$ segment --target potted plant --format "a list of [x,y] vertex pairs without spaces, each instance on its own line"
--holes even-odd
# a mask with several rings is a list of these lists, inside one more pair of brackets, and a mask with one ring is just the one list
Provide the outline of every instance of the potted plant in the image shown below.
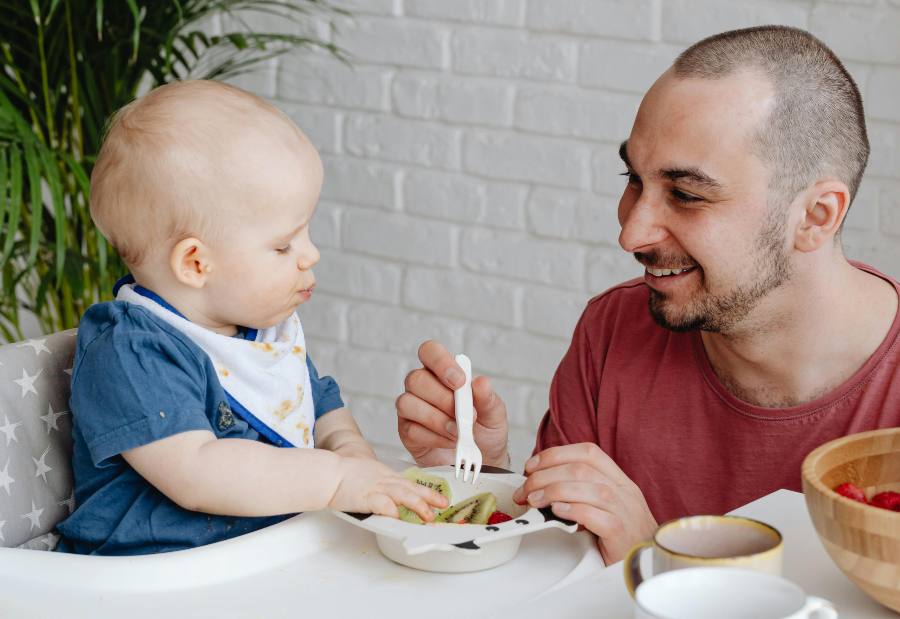
[[[260,63],[299,46],[320,47],[341,58],[338,48],[314,35],[303,34],[312,15],[340,12],[318,0],[0,0],[0,199],[0,334],[7,342],[22,339],[21,308],[34,313],[44,333],[72,328],[89,305],[109,298],[114,279],[124,273],[124,265],[92,223],[89,212],[90,174],[109,116],[141,92],[168,81],[186,78],[224,79],[249,71]],[[246,18],[262,13],[275,16],[283,24],[278,33],[253,31]]]

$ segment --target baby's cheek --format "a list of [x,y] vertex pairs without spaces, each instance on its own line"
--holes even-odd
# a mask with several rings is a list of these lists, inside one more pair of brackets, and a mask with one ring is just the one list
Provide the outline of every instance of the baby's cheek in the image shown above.
[[267,282],[268,293],[266,296],[270,301],[280,300],[284,300],[292,303],[298,300],[297,292],[299,291],[296,273],[292,273],[289,275],[281,274],[273,274]]

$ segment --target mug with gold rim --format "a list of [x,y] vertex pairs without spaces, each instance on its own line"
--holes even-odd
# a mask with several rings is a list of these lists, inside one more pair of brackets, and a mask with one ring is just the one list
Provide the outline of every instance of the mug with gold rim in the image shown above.
[[653,549],[653,575],[672,570],[693,567],[738,567],[755,570],[778,576],[781,572],[783,549],[783,538],[780,532],[770,525],[753,519],[739,516],[698,515],[674,519],[661,525],[651,539],[640,543],[631,548],[623,563],[625,580],[630,595],[634,597],[636,588],[645,580],[640,565],[640,559],[646,550]]

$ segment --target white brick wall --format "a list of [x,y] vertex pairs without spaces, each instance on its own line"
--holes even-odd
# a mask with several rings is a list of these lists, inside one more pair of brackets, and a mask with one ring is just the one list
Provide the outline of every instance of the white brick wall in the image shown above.
[[417,343],[430,336],[470,355],[477,371],[488,374],[509,405],[514,466],[519,467],[531,449],[535,429],[545,409],[549,382],[587,298],[640,272],[636,262],[617,247],[616,206],[623,184],[616,146],[627,136],[641,95],[686,45],[721,30],[777,22],[810,29],[845,59],[865,96],[873,157],[845,229],[847,254],[900,276],[900,0],[482,0],[340,0],[354,18],[339,20],[333,41],[353,54],[353,67],[305,52],[280,59],[241,83],[275,100],[310,136],[325,156],[326,183],[312,233],[322,248],[318,295],[300,311],[319,369],[336,376],[365,433],[385,450],[398,446],[394,406],[405,372],[415,366]]

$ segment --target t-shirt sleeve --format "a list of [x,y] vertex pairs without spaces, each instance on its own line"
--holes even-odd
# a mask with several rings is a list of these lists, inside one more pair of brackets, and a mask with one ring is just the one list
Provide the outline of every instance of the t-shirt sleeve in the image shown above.
[[596,395],[597,376],[586,326],[590,319],[591,306],[587,307],[576,326],[569,348],[555,372],[550,389],[549,409],[545,414],[538,429],[534,453],[556,446],[597,441],[596,413],[597,409]]
[[336,381],[330,376],[319,377],[318,373],[308,353],[306,359],[309,373],[314,404],[314,410],[315,420],[329,412],[343,407],[344,403],[341,397],[340,389]]
[[98,466],[105,460],[120,453],[182,432],[194,430],[212,430],[205,409],[204,387],[206,380],[203,364],[194,351],[166,331],[117,322],[100,331],[84,347],[73,374],[71,402],[74,416],[94,464]]

